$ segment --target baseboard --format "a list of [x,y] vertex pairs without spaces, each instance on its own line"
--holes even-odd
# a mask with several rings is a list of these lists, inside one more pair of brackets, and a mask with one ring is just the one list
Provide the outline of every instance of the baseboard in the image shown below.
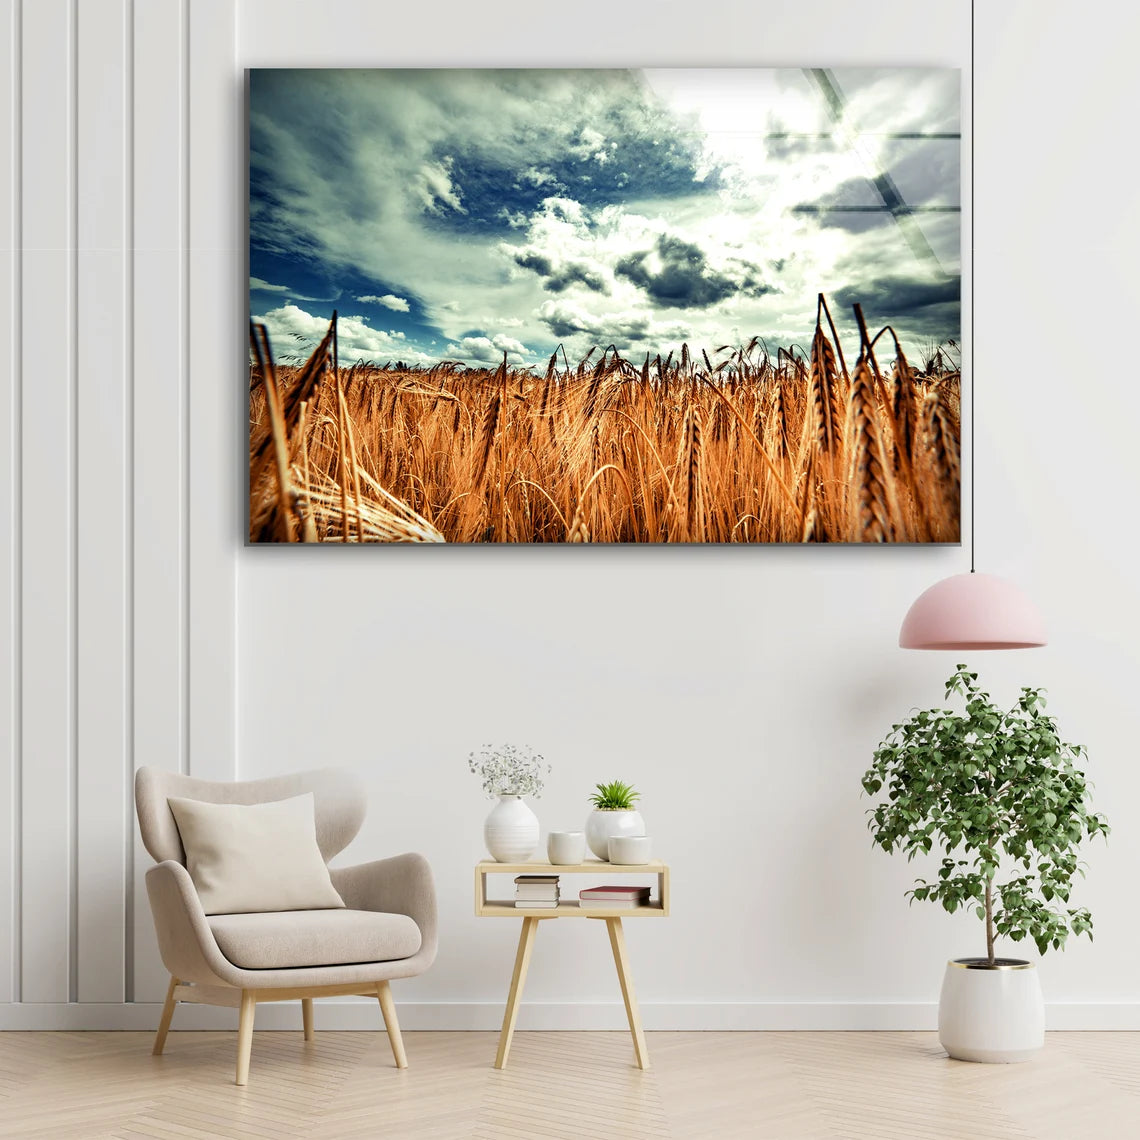
[[[662,1031],[871,1030],[931,1030],[937,1027],[936,1003],[756,1003],[704,1003],[645,1003],[641,1007],[645,1029]],[[160,1003],[101,1004],[97,1003],[0,1003],[0,1030],[153,1030],[158,1023]],[[618,1030],[626,1028],[624,1009],[620,1003],[522,1003],[518,1025],[519,1030]],[[424,1002],[401,1003],[396,992],[400,1022],[406,1030],[499,1030],[503,1008],[500,1003]],[[1054,1003],[1047,1006],[1047,1027],[1053,1030],[1140,1030],[1140,1003]],[[331,999],[317,1002],[316,1023],[318,1030],[376,1030],[379,1025],[377,1004],[363,999]],[[176,1011],[173,1030],[235,1029],[237,1011],[183,1003]],[[298,1002],[260,1005],[255,1019],[258,1030],[298,1030],[301,1024]]]

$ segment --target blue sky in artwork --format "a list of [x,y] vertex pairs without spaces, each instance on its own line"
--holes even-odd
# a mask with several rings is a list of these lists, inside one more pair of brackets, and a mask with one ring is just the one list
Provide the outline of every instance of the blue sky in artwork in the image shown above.
[[339,311],[341,359],[426,365],[442,359],[541,366],[560,342],[571,359],[611,343],[633,359],[677,349],[683,341],[709,351],[761,335],[771,346],[807,343],[820,290],[834,300],[842,331],[850,332],[850,303],[859,300],[873,325],[893,324],[912,352],[958,336],[960,260],[958,72],[926,69],[819,72],[792,70],[542,71],[262,70],[250,72],[250,312],[267,325],[277,356],[302,355]]

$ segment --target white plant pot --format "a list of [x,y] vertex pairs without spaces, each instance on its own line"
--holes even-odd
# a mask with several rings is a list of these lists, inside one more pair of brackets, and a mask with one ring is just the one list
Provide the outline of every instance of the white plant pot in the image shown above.
[[996,967],[988,967],[983,958],[951,960],[946,966],[939,1006],[939,1040],[950,1057],[960,1060],[988,1063],[1010,1063],[1028,1061],[1044,1044],[1044,1003],[1037,970],[1034,964],[1014,959],[999,959]]
[[613,836],[645,836],[645,824],[639,812],[635,810],[594,810],[588,817],[585,828],[587,844],[595,856],[601,860],[608,861],[608,841]]
[[520,795],[502,795],[484,822],[484,840],[488,853],[498,862],[506,863],[527,861],[538,847],[540,835],[539,820]]

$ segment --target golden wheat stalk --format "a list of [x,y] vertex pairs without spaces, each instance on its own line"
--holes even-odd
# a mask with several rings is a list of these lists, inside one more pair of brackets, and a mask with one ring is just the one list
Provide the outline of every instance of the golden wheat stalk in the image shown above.
[[[829,311],[820,300],[813,360],[782,348],[769,353],[758,338],[714,351],[691,345],[631,362],[612,346],[591,349],[573,366],[554,355],[537,373],[502,362],[486,370],[441,360],[428,368],[354,366],[338,374],[331,367],[332,337],[301,366],[269,369],[267,337],[251,345],[250,436],[250,537],[279,542],[290,525],[307,539],[350,541],[534,541],[651,542],[864,541],[877,538],[953,540],[959,535],[959,374],[938,356],[917,376],[896,341],[896,360],[885,381],[861,321],[863,356],[856,384],[849,377]],[[274,440],[274,419],[285,447],[285,495]],[[936,409],[921,400],[924,389],[935,393]]]
[[762,461],[768,473],[788,505],[795,511],[796,502],[794,496],[787,486],[757,435],[743,417],[727,393],[722,390],[720,386],[715,384],[711,386],[717,397],[724,402],[744,431],[753,442]]
[[943,406],[937,391],[931,391],[925,397],[922,413],[922,435],[931,476],[926,482],[932,516],[944,520],[938,528],[938,536],[944,541],[955,537],[959,528],[961,483],[960,454],[956,433],[951,430],[950,418]]
[[336,382],[337,423],[337,446],[338,452],[337,479],[340,489],[341,519],[341,542],[349,543],[351,526],[347,508],[348,464],[348,457],[346,445],[346,412],[339,377]]
[[804,488],[799,530],[799,541],[805,543],[813,541],[815,537],[816,521],[816,500],[817,496],[816,477],[818,446],[814,441],[808,448],[808,456],[803,478]]
[[[327,333],[294,378],[294,382],[283,400],[278,401],[283,424],[289,430],[296,421],[301,403],[311,399],[327,370],[330,362],[330,350],[336,333],[337,315],[334,310]],[[259,443],[256,454],[259,459],[269,447],[268,436]],[[268,334],[263,326],[258,326],[265,343],[266,351],[268,356]]]
[[301,494],[302,512],[302,541],[307,543],[318,542],[318,537],[311,503],[309,449],[307,443],[307,433],[308,401],[303,401],[300,406],[298,430],[297,435],[301,457],[302,490]]
[[842,439],[842,427],[840,407],[837,389],[837,371],[834,349],[818,322],[811,347],[810,370],[810,399],[815,437],[822,452],[829,456],[835,455]]
[[907,467],[913,463],[915,439],[918,427],[918,405],[913,373],[900,345],[896,344],[896,357],[892,388],[892,409],[894,420],[896,446]]
[[701,413],[698,406],[690,404],[685,413],[681,433],[680,453],[678,463],[682,480],[680,499],[683,507],[684,541],[702,543],[705,539],[705,515],[702,496],[702,454],[703,446]]
[[356,447],[352,420],[348,412],[347,403],[338,378],[337,385],[337,395],[340,408],[342,426],[347,438],[347,457],[352,484],[358,541],[363,541],[363,527],[359,459]]
[[852,374],[849,417],[851,440],[849,450],[851,461],[848,477],[851,536],[855,541],[872,542],[890,542],[892,534],[888,479],[875,405],[876,401],[874,376],[866,355],[861,355]]
[[496,375],[491,397],[486,407],[483,415],[475,465],[473,490],[477,492],[483,485],[495,443],[499,435],[504,406],[502,380]]
[[257,358],[261,366],[266,405],[269,416],[278,494],[276,508],[277,526],[283,529],[285,541],[296,542],[296,531],[293,513],[293,491],[289,476],[288,440],[281,408],[281,402],[275,367],[269,347],[267,333],[263,325],[257,330],[251,330],[257,347]]

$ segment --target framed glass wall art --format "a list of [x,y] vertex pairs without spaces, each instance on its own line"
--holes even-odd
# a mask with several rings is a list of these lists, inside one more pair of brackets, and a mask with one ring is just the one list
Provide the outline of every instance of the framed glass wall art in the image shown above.
[[960,541],[960,74],[941,69],[808,70],[251,70],[249,78],[250,542],[653,543],[951,543]]

